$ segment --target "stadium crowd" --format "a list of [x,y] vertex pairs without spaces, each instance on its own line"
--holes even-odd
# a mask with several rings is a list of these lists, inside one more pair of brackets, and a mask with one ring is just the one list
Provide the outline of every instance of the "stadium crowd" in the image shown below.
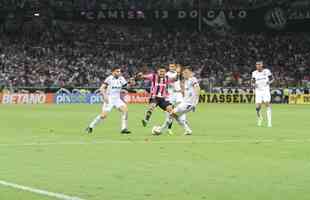
[[255,61],[263,60],[268,68],[272,70],[276,78],[275,86],[280,87],[310,85],[310,42],[309,35],[300,33],[288,33],[279,35],[268,33],[258,33],[254,34],[244,33],[230,33],[222,36],[212,32],[205,32],[201,33],[185,31],[175,32],[158,31],[139,27],[119,27],[88,23],[70,23],[58,21],[53,29],[48,29],[35,35],[31,27],[24,27],[22,32],[11,34],[0,34],[0,85],[8,87],[23,87],[27,86],[38,87],[97,87],[115,65],[121,66],[127,77],[132,76],[139,71],[149,71],[159,65],[168,65],[168,63],[179,63],[192,66],[195,70],[196,75],[200,78],[202,86],[206,88],[212,86],[223,86],[228,87],[248,85]]

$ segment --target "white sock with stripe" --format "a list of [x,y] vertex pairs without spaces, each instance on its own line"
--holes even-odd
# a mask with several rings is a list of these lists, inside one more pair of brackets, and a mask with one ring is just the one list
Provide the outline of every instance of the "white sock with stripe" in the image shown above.
[[128,128],[128,112],[123,112],[121,118],[121,129],[123,130]]
[[90,124],[89,127],[91,128],[95,128],[96,126],[97,125],[103,120],[101,116],[102,115],[98,115]]

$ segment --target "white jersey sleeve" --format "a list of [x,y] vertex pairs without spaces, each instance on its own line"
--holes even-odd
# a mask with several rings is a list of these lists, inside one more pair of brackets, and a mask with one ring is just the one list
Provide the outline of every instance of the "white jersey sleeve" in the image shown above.
[[269,69],[265,69],[266,72],[265,72],[268,77],[271,76],[272,76],[272,74],[270,70]]
[[126,79],[122,76],[121,78],[120,76],[120,80],[123,87],[127,85],[128,83]]
[[111,84],[113,77],[114,76],[109,76],[105,79],[104,83],[108,85],[112,85]]

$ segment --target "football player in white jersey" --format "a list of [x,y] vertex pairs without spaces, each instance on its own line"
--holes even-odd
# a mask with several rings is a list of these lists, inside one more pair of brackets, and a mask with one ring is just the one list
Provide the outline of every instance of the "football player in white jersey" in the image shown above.
[[265,69],[262,61],[258,61],[257,63],[256,61],[256,69],[252,74],[251,85],[254,86],[255,90],[255,100],[256,104],[257,120],[257,124],[258,126],[262,126],[263,118],[261,114],[261,110],[262,104],[265,104],[267,111],[266,110],[267,117],[268,127],[272,127],[272,115],[271,102],[270,85],[274,80],[273,76],[270,70],[269,69]]
[[[183,98],[181,87],[182,66],[179,64],[170,64],[169,67],[169,72],[168,70],[167,75],[171,80],[175,80],[175,82],[170,83],[168,86],[168,101],[175,107],[182,102]],[[172,135],[173,134],[172,129],[172,122],[168,127],[168,134]],[[170,114],[168,113],[166,113],[166,118],[168,119],[170,118]]]
[[185,67],[182,72],[183,79],[181,85],[183,96],[181,103],[176,106],[170,114],[170,119],[165,121],[164,125],[161,128],[160,133],[161,133],[166,129],[167,129],[172,120],[175,119],[185,130],[185,135],[191,135],[192,131],[187,122],[185,114],[192,111],[195,111],[196,106],[198,105],[200,92],[200,88],[198,80],[193,75],[193,73],[190,67]]
[[125,79],[121,74],[121,69],[118,67],[116,67],[112,69],[112,74],[106,78],[104,82],[100,88],[100,91],[103,97],[103,105],[101,114],[96,117],[89,125],[86,130],[87,133],[92,133],[94,128],[99,122],[103,121],[107,118],[108,114],[114,107],[118,109],[121,113],[121,133],[124,134],[128,134],[132,133],[128,130],[128,109],[127,105],[122,98],[121,94],[123,90],[127,85],[127,81]]

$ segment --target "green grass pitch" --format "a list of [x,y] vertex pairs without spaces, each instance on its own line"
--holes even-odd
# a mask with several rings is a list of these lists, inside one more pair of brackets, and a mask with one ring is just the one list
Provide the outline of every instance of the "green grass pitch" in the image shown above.
[[[84,135],[84,129],[102,108],[98,105],[0,105],[0,180],[58,193],[62,193],[90,200],[197,200],[201,199],[212,200],[310,200],[310,106],[273,105],[273,128],[256,127],[255,105],[229,105],[205,104],[199,106],[196,113],[190,113],[189,120],[194,132],[192,136],[184,136],[182,131],[175,123],[174,128],[175,135],[151,136],[151,126],[161,124],[164,115],[158,110],[154,113],[151,124],[147,129],[141,126],[140,121],[144,114],[145,105],[130,105],[129,124],[133,134],[129,136],[120,135],[120,114],[114,110],[107,120],[98,126],[93,135]],[[43,200],[52,198],[0,185],[0,200]]]

